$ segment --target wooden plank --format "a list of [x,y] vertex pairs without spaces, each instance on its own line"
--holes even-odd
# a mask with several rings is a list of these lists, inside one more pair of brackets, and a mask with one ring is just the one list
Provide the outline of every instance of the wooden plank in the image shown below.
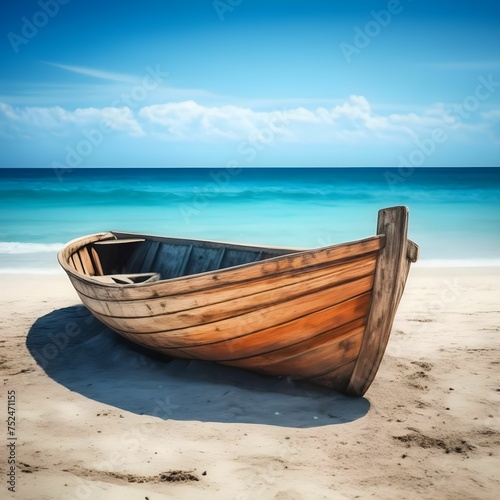
[[166,243],[155,242],[158,246],[154,267],[156,272],[160,273],[163,279],[176,278],[182,274],[188,258],[191,251],[191,247],[170,245]]
[[150,246],[150,241],[144,241],[144,242],[137,246],[137,247],[126,264],[123,269],[123,273],[139,273],[143,265],[143,263],[148,253]]
[[153,265],[159,248],[160,248],[160,242],[152,242],[149,247],[143,263],[139,271],[141,273],[156,272]]
[[101,276],[103,275],[103,271],[99,256],[95,249],[92,247],[90,247],[90,254],[96,274],[96,276]]
[[262,252],[260,251],[256,251],[246,250],[246,251],[234,249],[226,248],[224,256],[221,261],[219,269],[222,269],[256,261],[256,257]]
[[223,335],[221,339],[250,333],[256,329],[260,329],[270,324],[278,324],[346,300],[369,291],[372,287],[373,277],[368,276],[340,285],[333,289],[329,287],[303,294],[296,294],[290,298],[286,296],[269,300],[262,304],[258,301],[243,301],[235,304],[235,310],[228,313],[229,303],[223,309],[217,306],[209,306],[201,314],[197,311],[185,311],[165,316],[156,316],[145,318],[128,317],[124,318],[115,318],[99,315],[100,319],[111,327],[139,334],[152,334],[162,332],[169,332],[172,337],[172,342],[185,341],[194,337],[198,339],[207,337],[209,342],[219,335]]
[[145,238],[131,238],[127,239],[123,238],[125,239],[110,239],[97,241],[93,244],[99,246],[106,245],[104,246],[112,245],[110,246],[125,245],[135,243],[145,242]]
[[222,285],[220,287],[171,296],[163,297],[159,295],[151,299],[125,300],[120,300],[105,298],[95,299],[95,286],[87,281],[72,279],[74,286],[79,293],[88,297],[83,301],[93,311],[106,313],[102,309],[112,310],[114,315],[122,317],[130,316],[127,311],[131,312],[130,303],[134,306],[133,310],[136,315],[142,316],[181,311],[255,294],[295,283],[300,283],[326,274],[331,276],[331,286],[374,273],[375,265],[375,254],[369,254],[357,259],[341,263],[302,269],[272,276],[261,276],[244,284],[238,283]]
[[96,274],[94,268],[92,261],[89,254],[88,247],[84,245],[78,252],[84,271],[85,274],[89,276],[93,276]]
[[237,365],[231,362],[222,362],[222,364],[249,370],[269,375],[280,376],[287,376],[294,380],[312,379],[316,377],[322,377],[325,371],[331,372],[331,366],[341,367],[352,363],[356,358],[355,354],[361,342],[362,332],[352,338],[351,348],[347,350],[339,349],[338,344],[334,341],[314,351],[304,353],[300,360],[291,360],[275,366],[271,365],[253,366],[249,363],[247,364],[241,363]]
[[413,263],[417,261],[419,253],[419,247],[413,241],[409,240],[408,239],[407,245],[408,243],[407,252],[407,258]]
[[389,337],[398,304],[406,278],[403,270],[408,267],[407,258],[407,244],[408,210],[405,206],[379,210],[377,234],[385,234],[386,243],[379,253],[375,274],[372,303],[364,339],[353,373],[346,390],[350,394],[361,396],[365,393],[373,380],[381,362]]
[[[239,367],[249,369],[270,375],[287,376],[297,380],[304,379],[309,379],[323,374],[334,367],[342,366],[355,360],[362,341],[363,331],[359,331],[347,340],[339,342],[332,340],[324,345],[314,350],[303,353],[300,357],[292,360],[284,361],[280,364],[255,367],[249,363],[239,365]],[[345,342],[346,348],[338,346],[341,342]]]
[[81,274],[84,275],[86,274],[78,252],[75,252],[71,257],[71,261],[76,271]]
[[353,360],[328,372],[318,376],[307,379],[309,381],[322,386],[342,392],[345,392],[353,373],[357,360]]
[[338,268],[331,268],[315,270],[305,275],[290,275],[280,280],[262,280],[242,288],[231,287],[230,291],[223,289],[207,292],[193,293],[165,299],[159,298],[152,300],[117,302],[100,301],[90,298],[86,299],[85,303],[94,312],[105,314],[103,307],[106,303],[106,311],[111,310],[115,318],[142,318],[168,315],[172,317],[175,313],[181,313],[192,316],[196,315],[203,316],[206,322],[210,321],[210,316],[217,315],[228,315],[249,309],[258,308],[268,303],[273,303],[301,296],[311,292],[327,288],[331,290],[333,295],[336,287],[363,277],[373,275],[375,267],[374,259],[369,261],[344,264]]
[[184,247],[185,249],[184,253],[182,258],[178,259],[178,266],[175,271],[170,274],[171,278],[175,278],[186,275],[186,268],[187,268],[190,257],[193,250],[193,245],[189,245],[188,247]]
[[[233,330],[236,320],[238,332],[249,333],[257,317],[260,322],[262,317],[269,321],[275,321],[281,317],[289,317],[294,318],[315,310],[322,309],[332,305],[362,294],[371,289],[374,277],[368,276],[338,286],[334,289],[322,286],[318,289],[314,289],[312,284],[310,291],[306,290],[306,285],[293,285],[294,293],[289,296],[285,293],[276,295],[273,291],[263,294],[267,301],[261,302],[252,296],[247,299],[230,301],[226,302],[223,307],[217,304],[191,311],[182,311],[178,313],[144,318],[136,316],[133,311],[124,318],[101,316],[101,320],[106,322],[111,327],[140,334],[148,334],[160,332],[175,332],[181,330],[186,337],[191,337],[195,329],[205,328],[212,333],[223,321],[231,321]],[[241,321],[248,323],[243,325]]]
[[226,253],[226,247],[225,249],[224,247],[219,249],[218,261],[216,265],[215,269],[221,269],[221,265]]
[[263,248],[274,256],[278,256],[305,250],[304,248],[294,248],[286,247],[256,245],[208,240],[192,239],[143,234],[133,233],[127,233],[114,231],[111,233],[115,238],[124,239],[144,238],[150,241],[155,241],[172,245],[183,246],[199,246],[205,248],[221,248],[232,249],[240,251],[260,252]]
[[162,347],[166,340],[162,337],[153,340],[157,349],[165,352],[176,357],[178,351],[197,359],[205,359],[215,361],[231,361],[243,358],[253,357],[272,353],[279,349],[292,348],[291,352],[293,355],[293,346],[346,325],[351,329],[365,324],[370,301],[370,294],[366,294],[349,300],[272,327],[268,327],[250,334],[221,341],[215,341],[216,337],[214,334],[214,341],[207,344],[188,346],[184,345],[178,348],[174,347]]
[[293,375],[297,377],[300,373],[300,378],[308,378],[322,374],[326,371],[351,361],[357,357],[360,348],[365,326],[363,319],[354,322],[357,324],[350,323],[284,348],[260,355],[223,363],[231,366],[243,368],[249,368],[275,375]]
[[116,274],[123,273],[131,257],[137,249],[144,243],[144,239],[136,239],[120,240],[109,239],[95,242],[90,246],[97,252],[103,272],[102,274]]
[[220,255],[221,249],[219,248],[208,249],[197,246],[193,246],[192,251],[189,257],[189,260],[183,274],[186,275],[193,275],[216,270],[220,261]]
[[[130,284],[148,282],[158,281],[160,276],[158,273],[130,273],[126,274],[114,274],[102,276],[96,276],[95,279],[103,283],[113,283]],[[102,308],[101,309],[103,312],[100,314],[106,315],[113,316],[109,304],[105,303],[101,303]],[[91,312],[94,309],[89,308]],[[85,302],[89,299],[85,298]]]
[[[140,285],[133,287],[94,286],[91,281],[83,280],[75,273],[74,276],[88,286],[85,293],[89,296],[101,300],[133,300],[166,297],[195,291],[214,290],[226,285],[235,284],[243,286],[257,278],[281,275],[303,269],[327,266],[345,261],[378,251],[384,245],[384,236],[370,238],[356,242],[293,254],[225,269],[194,276],[176,278],[149,285]],[[144,265],[140,272],[152,272],[156,270]],[[67,267],[67,272],[71,275],[71,267]]]
[[76,239],[70,242],[58,253],[57,257],[60,264],[66,272],[70,274],[75,272],[74,265],[70,257],[80,248],[95,242],[99,240],[108,238],[114,236],[110,233],[98,233],[96,234]]
[[[134,301],[120,301],[98,300],[87,296],[84,301],[92,311],[99,313],[113,316],[124,317],[136,316],[143,317],[189,310],[213,304],[221,304],[220,308],[225,307],[222,303],[251,295],[255,295],[295,284],[301,283],[321,277],[329,277],[329,286],[333,287],[341,283],[373,274],[375,269],[376,258],[375,254],[370,255],[340,264],[335,264],[327,267],[299,270],[281,275],[256,279],[244,286],[238,284],[222,286],[220,288],[169,297],[158,297],[154,299],[141,299]],[[85,296],[89,285],[77,282],[74,287]],[[254,298],[259,301],[259,296]]]

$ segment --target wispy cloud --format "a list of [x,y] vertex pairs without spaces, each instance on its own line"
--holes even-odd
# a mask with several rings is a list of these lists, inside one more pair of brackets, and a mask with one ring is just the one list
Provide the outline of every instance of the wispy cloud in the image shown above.
[[67,71],[93,77],[96,78],[111,81],[116,81],[124,83],[137,83],[140,79],[131,75],[124,74],[86,67],[63,64],[45,61],[40,61],[44,64],[59,68]]
[[[38,104],[42,102],[47,105],[69,104],[77,102],[80,107],[86,102],[93,106],[97,102],[114,101],[123,93],[129,93],[134,90],[137,85],[144,85],[144,78],[150,76],[150,68],[146,67],[141,75],[124,74],[88,67],[57,63],[49,61],[39,61],[43,64],[76,74],[93,77],[101,82],[90,83],[86,81],[79,81],[60,83],[19,82],[11,91],[0,96],[0,100],[16,105]],[[231,101],[230,97],[217,94],[209,90],[198,88],[186,88],[171,86],[166,78],[156,84],[154,89],[147,92],[153,94],[157,102],[166,102],[192,100],[200,102],[226,102]],[[168,75],[168,72],[162,72],[161,76]]]

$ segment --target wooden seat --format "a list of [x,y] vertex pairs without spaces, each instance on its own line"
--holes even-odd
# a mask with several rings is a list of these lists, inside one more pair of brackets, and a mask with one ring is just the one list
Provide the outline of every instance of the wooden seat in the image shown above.
[[120,245],[127,244],[144,242],[146,240],[144,239],[135,238],[133,239],[114,239],[102,240],[94,242],[93,245],[101,246],[102,245]]
[[135,274],[112,274],[101,276],[94,276],[91,278],[100,282],[105,283],[112,283],[125,285],[134,284],[146,283],[158,281],[160,278],[160,273],[137,273]]

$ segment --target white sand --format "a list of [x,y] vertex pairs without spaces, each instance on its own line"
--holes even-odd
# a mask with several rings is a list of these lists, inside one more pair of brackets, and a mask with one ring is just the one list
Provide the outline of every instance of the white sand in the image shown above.
[[[365,398],[351,399],[322,389],[259,376],[206,363],[175,360],[168,363],[143,354],[98,324],[87,314],[65,276],[1,276],[0,327],[0,367],[2,378],[2,444],[7,444],[7,390],[16,390],[16,494],[8,493],[7,456],[3,451],[0,464],[0,498],[41,499],[264,499],[287,500],[353,498],[416,499],[467,498],[496,499],[500,490],[499,338],[500,322],[500,268],[450,269],[426,269],[416,266],[412,269],[384,361]],[[158,482],[159,474],[174,470],[190,471],[200,481]]]

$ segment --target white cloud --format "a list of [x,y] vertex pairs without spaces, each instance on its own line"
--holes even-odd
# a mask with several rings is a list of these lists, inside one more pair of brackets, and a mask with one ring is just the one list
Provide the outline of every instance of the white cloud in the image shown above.
[[270,129],[277,140],[301,142],[328,142],[363,135],[373,135],[390,132],[408,134],[407,127],[399,127],[386,117],[375,114],[367,100],[361,96],[351,96],[347,101],[332,108],[320,107],[311,110],[304,107],[288,108],[272,111],[256,111],[247,107],[231,106],[204,106],[192,101],[161,104],[143,107],[139,112],[140,118],[149,123],[166,138],[171,140],[202,139],[208,140],[218,137],[236,140],[242,140],[265,129]]
[[[139,137],[149,137],[170,141],[216,142],[248,140],[252,137],[272,134],[272,141],[302,144],[328,144],[343,143],[362,145],[369,141],[387,145],[412,141],[418,137],[422,137],[439,127],[447,129],[453,124],[448,115],[451,108],[440,102],[418,112],[392,113],[376,111],[366,97],[353,95],[341,104],[311,108],[300,106],[267,111],[257,110],[248,107],[232,105],[209,106],[190,100],[143,106],[134,110],[126,106],[120,107],[109,106],[101,108],[91,107],[69,110],[59,106],[43,107],[16,107],[0,102],[0,129],[8,136],[31,137],[44,137],[48,135],[67,135],[97,126],[103,122],[113,130],[126,136]],[[498,121],[500,110],[477,113],[473,121],[460,123],[461,130],[465,133],[474,133]]]
[[134,136],[145,135],[140,126],[134,118],[132,110],[128,107],[80,108],[70,111],[58,106],[48,107],[13,107],[4,103],[0,103],[0,123],[8,130],[10,124],[17,129],[23,128],[27,133],[45,135],[55,132],[65,131],[69,134],[75,128],[98,126],[103,123],[112,130],[124,132]]
[[128,107],[106,107],[104,108],[79,108],[74,111],[73,114],[78,124],[93,123],[103,121],[113,130],[127,133],[134,136],[141,136],[145,135],[144,132],[139,124],[135,119],[133,111]]
[[257,112],[247,108],[229,105],[207,107],[190,100],[182,102],[161,104],[143,107],[139,112],[139,116],[148,122],[156,126],[162,127],[164,132],[170,135],[172,140],[197,139],[210,139],[214,137],[222,137],[228,139],[237,140],[269,123],[275,116],[277,112]]
[[44,107],[24,107],[16,108],[4,103],[0,103],[0,111],[6,118],[15,122],[24,122],[35,126],[52,128],[64,126],[71,121],[71,113],[58,106],[48,108]]

